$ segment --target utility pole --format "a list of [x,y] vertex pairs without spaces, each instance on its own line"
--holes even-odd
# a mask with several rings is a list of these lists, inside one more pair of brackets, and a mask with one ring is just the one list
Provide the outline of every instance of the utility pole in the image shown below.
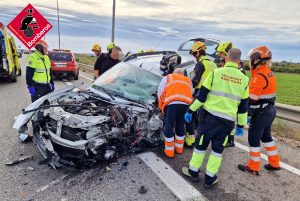
[[115,34],[115,14],[116,0],[113,0],[113,4],[112,19],[112,31],[111,42],[114,42]]
[[60,22],[59,9],[58,0],[57,1],[57,15],[58,27],[58,31],[59,45],[59,51],[61,49],[60,42]]

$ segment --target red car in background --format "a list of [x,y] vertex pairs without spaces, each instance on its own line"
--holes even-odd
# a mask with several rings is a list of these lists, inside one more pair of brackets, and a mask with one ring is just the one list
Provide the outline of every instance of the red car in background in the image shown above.
[[70,77],[74,77],[75,80],[78,80],[79,73],[79,69],[74,55],[70,50],[58,50],[54,49],[53,51],[49,51],[48,55],[50,59],[51,63],[51,68],[53,72],[55,78],[60,77],[67,76],[68,78]]

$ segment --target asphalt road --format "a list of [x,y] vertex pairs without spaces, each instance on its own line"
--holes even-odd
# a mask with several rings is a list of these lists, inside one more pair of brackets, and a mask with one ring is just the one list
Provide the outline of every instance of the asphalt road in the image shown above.
[[[0,83],[0,134],[1,138],[0,147],[0,160],[3,162],[0,165],[0,200],[106,200],[178,200],[172,191],[168,188],[168,184],[164,184],[155,171],[148,167],[142,160],[135,156],[127,157],[122,158],[111,164],[98,167],[92,169],[84,172],[72,172],[62,169],[54,170],[46,165],[37,165],[43,158],[33,143],[26,144],[20,143],[17,138],[17,133],[12,127],[14,121],[14,117],[20,113],[22,108],[26,107],[31,102],[26,87],[24,74],[19,78],[17,83]],[[219,173],[219,184],[213,190],[204,190],[202,183],[203,179],[198,183],[190,183],[194,188],[199,190],[207,199],[212,201],[223,200],[253,200],[296,201],[300,200],[300,177],[296,174],[290,172],[286,170],[274,173],[270,173],[264,170],[261,171],[262,176],[257,177],[243,173],[237,170],[237,164],[246,162],[248,156],[247,152],[236,147],[227,149],[224,153],[223,163]],[[296,168],[300,169],[300,148],[283,142],[278,142],[278,146],[282,161]],[[155,153],[174,170],[180,174],[180,170],[182,166],[187,165],[191,155],[191,150],[186,149],[183,155],[170,159],[165,158],[160,150]],[[28,155],[33,155],[33,159],[13,166],[6,166],[5,163],[14,159],[17,159]],[[75,81],[66,82],[62,81],[55,81],[56,88],[61,88]],[[80,77],[80,81],[90,84],[91,75],[80,73],[87,78]],[[242,145],[247,145],[247,136],[237,139]],[[143,194],[139,193],[140,186],[145,186],[147,192]],[[200,176],[203,178],[204,165]],[[22,58],[23,65],[25,58]],[[261,160],[265,164],[265,160]],[[25,72],[24,65],[23,72]]]

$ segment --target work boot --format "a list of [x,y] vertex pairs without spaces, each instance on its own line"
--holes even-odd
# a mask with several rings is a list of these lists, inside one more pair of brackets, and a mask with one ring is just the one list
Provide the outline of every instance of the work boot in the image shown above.
[[185,167],[183,167],[181,172],[182,172],[183,175],[189,178],[193,181],[195,182],[199,182],[199,180],[198,176],[196,177],[192,176],[189,171],[189,168]]
[[240,164],[238,165],[238,169],[244,172],[246,172],[254,174],[256,176],[260,176],[260,175],[259,171],[257,171],[250,169],[248,166]]
[[264,167],[266,170],[273,171],[278,171],[283,169],[280,167],[274,167],[269,164],[265,164],[267,165],[264,165]]
[[165,155],[169,158],[174,158],[175,152],[174,150],[167,150],[165,149],[164,151]]
[[235,137],[230,135],[228,138],[228,140],[224,147],[235,147],[234,138]]
[[205,175],[205,181],[204,185],[205,189],[210,189],[214,187],[218,182],[218,180],[217,176],[211,177],[207,175]]
[[188,147],[192,147],[195,142],[195,136],[193,135],[189,135],[187,132],[185,142]]

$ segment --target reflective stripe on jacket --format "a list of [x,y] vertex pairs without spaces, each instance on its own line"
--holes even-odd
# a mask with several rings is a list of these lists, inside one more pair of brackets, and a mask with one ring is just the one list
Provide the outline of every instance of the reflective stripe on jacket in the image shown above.
[[162,94],[159,98],[159,108],[160,108],[162,112],[166,106],[170,103],[174,101],[180,101],[189,104],[191,104],[193,100],[192,93],[192,84],[189,78],[185,76],[178,74],[169,74],[167,77],[167,83],[163,93]]
[[263,65],[252,71],[251,70],[252,76],[252,77],[250,81],[250,99],[255,100],[253,101],[258,101],[258,104],[263,103],[273,103],[275,102],[276,92],[276,79],[273,73],[268,66],[264,65]]
[[[242,99],[244,100],[249,97],[249,78],[242,73],[238,68],[238,65],[232,62],[227,62],[224,67],[213,71],[208,77],[206,81],[203,83],[203,87],[204,87],[211,91],[208,93],[206,101],[203,103],[203,107],[209,112],[214,115],[234,122],[237,118],[238,108],[240,104]],[[239,114],[240,116],[238,121],[243,125],[247,120],[247,113],[242,113],[244,114]]]
[[37,51],[29,55],[26,66],[29,67],[34,68],[35,70],[32,80],[37,83],[45,84],[49,84],[51,79],[50,69],[51,67],[51,63],[49,58],[47,55],[43,55],[39,53]]

